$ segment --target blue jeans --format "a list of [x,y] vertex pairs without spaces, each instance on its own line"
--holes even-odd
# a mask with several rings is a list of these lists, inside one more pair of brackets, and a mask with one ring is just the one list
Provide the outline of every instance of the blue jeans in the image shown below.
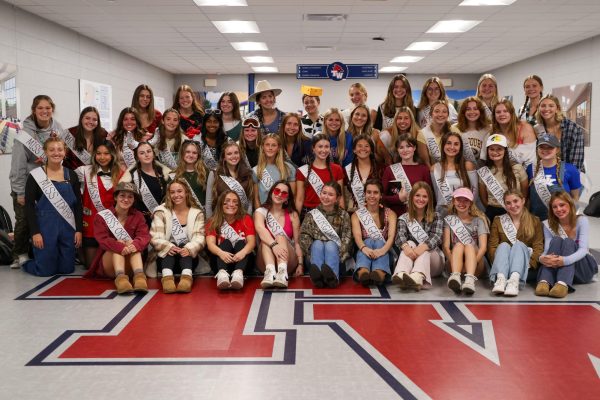
[[324,263],[331,268],[339,278],[340,250],[335,242],[331,241],[314,240],[310,248],[310,257],[311,263],[317,266],[320,270]]
[[495,253],[494,260],[490,273],[490,281],[495,283],[497,274],[501,273],[508,279],[511,273],[515,272],[519,273],[521,286],[523,286],[527,278],[527,274],[529,265],[530,255],[528,247],[522,241],[516,241],[515,245],[506,242],[500,243]]
[[[387,273],[385,274],[390,274],[389,256],[389,252],[380,257],[376,259],[372,259],[366,256],[363,252],[359,250],[356,257],[356,268],[355,272],[360,268],[366,268],[370,271],[377,270],[381,270]],[[363,241],[367,247],[371,249],[378,249],[382,248],[386,243],[382,240],[376,240],[368,238]]]

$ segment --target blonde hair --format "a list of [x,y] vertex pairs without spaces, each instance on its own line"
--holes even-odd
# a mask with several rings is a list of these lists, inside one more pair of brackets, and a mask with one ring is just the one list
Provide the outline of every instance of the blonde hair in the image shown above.
[[177,177],[167,185],[165,200],[165,206],[168,210],[173,211],[174,205],[170,196],[170,189],[172,185],[177,184],[181,185],[184,189],[185,193],[186,206],[189,208],[194,207],[199,209],[200,205],[197,205],[191,194],[190,189],[186,181],[182,178]]
[[[529,242],[535,237],[536,233],[535,228],[536,228],[535,217],[532,215],[524,204],[522,214],[521,214],[519,227],[517,233],[517,239],[525,243]],[[511,195],[517,196],[523,200],[526,200],[524,196],[520,190],[509,190],[504,193],[503,200],[506,200],[507,197]]]
[[[488,226],[489,228],[489,222],[487,216],[476,206],[474,201],[471,201],[471,204],[469,208],[468,212],[471,216],[476,217],[482,220],[487,228]],[[453,215],[457,215],[457,211],[455,206],[454,204],[454,197],[453,200],[448,206],[448,213]],[[472,189],[464,187],[468,190],[471,191],[471,190]]]
[[492,107],[497,103],[499,99],[498,92],[498,85],[495,76],[489,73],[486,73],[481,76],[478,81],[477,87],[476,96],[477,97],[481,99],[482,97],[480,91],[480,87],[483,81],[486,80],[490,80],[494,83],[495,87],[495,93],[492,99],[491,104]]
[[535,115],[537,122],[543,124],[546,128],[546,123],[541,115],[540,110],[542,101],[546,100],[550,100],[555,103],[557,109],[556,113],[554,117],[554,121],[560,124],[563,119],[564,119],[564,115],[562,109],[559,99],[555,96],[551,94],[547,94],[541,98]]
[[[323,115],[323,122],[322,133],[326,135],[329,138],[337,135],[337,152],[340,164],[342,163],[345,154],[347,150],[346,147],[346,141],[345,120],[340,110],[336,108],[329,108]],[[340,127],[337,133],[330,131],[327,126],[327,120],[333,115],[337,115],[340,120]],[[361,105],[354,108],[362,107],[367,109],[367,113],[371,114],[370,113],[367,107]]]
[[[353,138],[360,134],[372,135],[373,129],[373,122],[371,119],[371,114],[369,108],[365,105],[360,105],[355,107],[352,111],[350,115],[349,120],[348,132],[350,132]],[[353,118],[355,113],[359,108],[364,110],[367,114],[367,119],[363,128],[359,131],[353,122]]]
[[[405,106],[399,108],[394,117],[394,123],[386,130],[390,133],[392,146],[395,146],[397,139],[404,133],[399,131],[396,121],[398,117],[401,113],[405,113],[409,115],[411,123],[408,134],[416,139],[419,133],[419,127],[416,121],[413,113],[411,109]],[[392,151],[396,151],[393,148]]]
[[184,154],[187,147],[191,146],[195,146],[197,150],[198,158],[194,166],[194,170],[197,174],[197,182],[200,186],[206,190],[207,178],[207,169],[202,159],[201,154],[201,150],[197,142],[189,140],[185,140],[181,145],[179,151],[178,163],[177,167],[174,172],[176,178],[183,178],[183,175],[186,171],[186,167],[184,159]]
[[425,218],[424,218],[427,223],[432,223],[436,215],[435,210],[433,203],[433,193],[430,185],[423,181],[419,181],[413,185],[409,195],[408,204],[408,215],[410,221],[416,220],[417,214],[414,204],[413,200],[415,195],[418,190],[423,189],[425,190],[428,196],[428,203],[425,212]]
[[368,97],[367,89],[361,82],[357,82],[350,85],[350,86],[348,91],[349,95],[353,88],[357,89],[360,93],[361,92],[365,97],[366,100]]
[[552,205],[555,200],[561,200],[565,202],[569,205],[569,223],[571,226],[575,226],[578,217],[576,207],[573,198],[565,191],[562,190],[552,193],[549,203],[548,222],[551,229],[554,233],[558,233],[560,224],[558,219],[552,210]]
[[259,155],[258,160],[256,171],[257,171],[257,177],[260,182],[267,165],[267,158],[264,151],[262,147],[269,140],[275,140],[278,146],[278,150],[273,163],[279,172],[280,174],[280,180],[287,180],[290,175],[289,169],[285,162],[283,147],[280,138],[277,134],[272,133],[267,135],[262,139],[261,151],[259,151]]

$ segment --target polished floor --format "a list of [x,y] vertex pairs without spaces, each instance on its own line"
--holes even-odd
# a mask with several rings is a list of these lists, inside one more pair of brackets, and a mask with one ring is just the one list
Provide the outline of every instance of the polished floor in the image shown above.
[[564,300],[535,297],[530,286],[513,299],[492,296],[485,281],[478,281],[478,291],[473,297],[457,296],[445,288],[443,280],[436,280],[432,289],[416,293],[402,291],[395,286],[365,289],[346,278],[339,289],[313,289],[308,278],[293,279],[288,291],[263,292],[259,287],[260,278],[247,279],[245,288],[238,292],[218,292],[213,278],[196,278],[192,294],[164,295],[157,280],[150,280],[151,291],[146,295],[116,296],[111,281],[89,281],[77,276],[38,278],[0,266],[0,341],[2,352],[0,371],[0,399],[368,399],[422,398],[445,399],[585,399],[600,398],[600,284],[581,285]]

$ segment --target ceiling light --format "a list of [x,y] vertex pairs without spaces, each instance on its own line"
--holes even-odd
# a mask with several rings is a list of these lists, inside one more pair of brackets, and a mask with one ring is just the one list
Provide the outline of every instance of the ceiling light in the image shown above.
[[347,18],[347,14],[304,14],[302,18],[306,21],[321,22],[345,22]]
[[194,3],[198,6],[247,6],[247,4],[246,0],[194,0]]
[[272,57],[262,56],[250,56],[246,57],[243,57],[244,61],[248,63],[272,63],[274,62]]
[[335,47],[331,46],[306,46],[305,45],[304,50],[309,51],[334,51],[335,49]]
[[409,45],[405,50],[412,51],[427,51],[436,50],[442,47],[448,43],[446,42],[438,42],[424,41],[422,42],[414,42]]
[[390,62],[395,63],[412,63],[417,62],[423,59],[425,57],[415,56],[400,56],[392,59]]
[[266,73],[275,72],[275,73],[279,72],[277,67],[267,66],[259,66],[257,67],[252,67],[252,69],[256,72],[261,72]]
[[259,29],[255,21],[238,21],[234,20],[232,21],[212,21],[216,28],[222,33],[260,33]]
[[464,1],[458,5],[461,6],[505,6],[510,5],[516,1],[517,0],[462,0]]
[[427,33],[459,33],[466,32],[474,27],[482,21],[466,20],[446,20],[444,21],[439,21],[428,30]]
[[401,72],[407,69],[407,67],[391,66],[387,66],[379,69],[379,72],[382,73],[390,72],[391,73]]
[[268,50],[267,45],[263,42],[232,42],[230,43],[236,51],[266,51]]

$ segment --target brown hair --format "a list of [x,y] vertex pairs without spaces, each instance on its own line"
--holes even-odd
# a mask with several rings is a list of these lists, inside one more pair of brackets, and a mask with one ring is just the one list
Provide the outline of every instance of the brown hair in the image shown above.
[[[135,90],[132,99],[131,106],[137,109],[139,114],[146,114],[149,121],[152,122],[155,118],[154,114],[155,110],[154,105],[154,97],[152,89],[146,84],[140,84]],[[139,97],[142,90],[147,90],[150,94],[150,101],[147,109],[143,109],[140,105],[139,101]]]
[[185,91],[190,93],[192,97],[192,110],[197,112],[202,115],[204,114],[204,110],[198,99],[198,98],[192,88],[188,85],[184,84],[179,86],[175,94],[173,103],[172,108],[179,110],[180,109],[179,98],[181,91]]
[[[524,204],[519,226],[517,233],[517,239],[522,241],[526,243],[530,241],[534,238],[536,233],[535,230],[536,226],[534,216],[530,213],[525,204]],[[517,196],[523,200],[527,200],[526,199],[520,190],[508,190],[504,193],[503,200],[504,200],[511,195]]]
[[223,211],[223,206],[225,202],[225,199],[228,194],[234,194],[237,200],[238,204],[238,208],[235,215],[235,220],[241,220],[246,215],[246,211],[242,205],[239,196],[235,191],[228,189],[221,193],[218,198],[217,201],[212,218],[210,218],[207,230],[211,231],[214,230],[218,235],[222,234],[220,230],[225,218]]
[[41,101],[47,101],[50,105],[52,109],[53,113],[55,110],[55,104],[51,98],[47,95],[39,95],[35,96],[32,102],[31,110],[31,114],[30,117],[38,127],[38,122],[35,115],[35,110]]
[[194,207],[199,209],[200,205],[197,205],[190,192],[190,188],[184,178],[179,178],[177,177],[167,185],[165,199],[165,208],[171,211],[174,207],[173,203],[170,196],[170,189],[172,185],[177,184],[181,185],[185,189],[185,194],[186,206],[189,208]]
[[435,208],[433,202],[433,193],[430,185],[423,181],[419,181],[413,185],[409,195],[408,202],[408,216],[411,221],[416,219],[417,215],[413,200],[415,195],[418,190],[423,189],[425,190],[428,196],[428,203],[425,212],[425,221],[429,223],[433,222],[435,215]]
[[462,132],[466,132],[468,128],[468,122],[466,116],[467,107],[469,102],[475,102],[480,114],[479,118],[476,123],[476,126],[478,130],[489,127],[491,123],[486,113],[484,105],[482,101],[478,97],[474,96],[471,96],[464,99],[459,109],[458,113],[458,117],[457,128]]
[[414,112],[415,108],[412,96],[412,90],[410,84],[408,80],[404,74],[398,74],[400,75],[395,75],[388,86],[387,93],[381,108],[383,115],[384,115],[390,118],[394,116],[396,108],[395,99],[393,95],[393,91],[395,84],[399,80],[403,82],[404,87],[406,91],[406,94],[402,102],[401,106],[405,106],[410,108]]
[[552,193],[549,203],[548,222],[551,229],[554,233],[558,233],[560,224],[558,219],[552,210],[552,205],[555,200],[561,200],[565,202],[569,205],[569,225],[573,227],[576,223],[578,217],[576,207],[573,198],[565,191],[562,190]]
[[224,92],[220,97],[217,104],[217,108],[222,111],[221,107],[221,103],[225,96],[229,97],[233,107],[232,114],[233,121],[234,120],[241,120],[240,108],[240,104],[239,100],[237,96],[234,92]]

